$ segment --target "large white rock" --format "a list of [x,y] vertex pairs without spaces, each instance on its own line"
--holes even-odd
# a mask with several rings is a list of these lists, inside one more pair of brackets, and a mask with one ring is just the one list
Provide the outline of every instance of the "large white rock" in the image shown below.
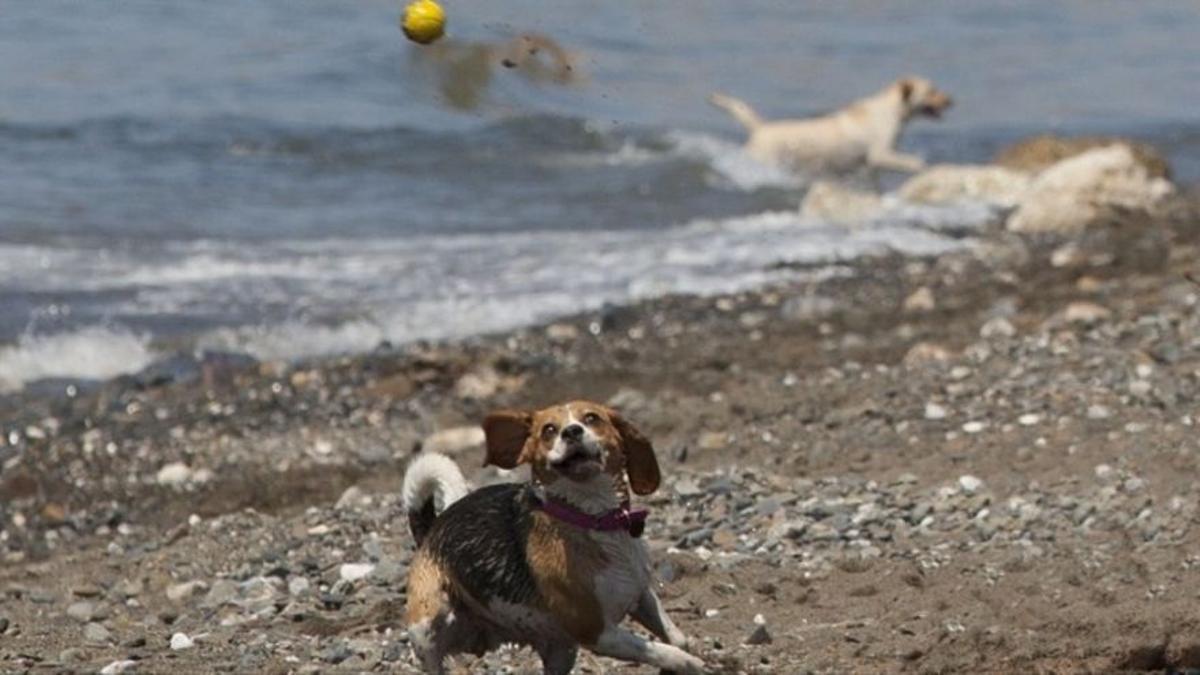
[[1115,144],[1102,148],[1094,149],[1058,162],[1037,176],[1016,211],[1008,220],[1008,229],[1020,232],[1077,232],[1106,215],[1129,211],[1154,212],[1174,191],[1174,187],[1168,180],[1151,176],[1143,163],[1139,162],[1127,145]]
[[895,193],[902,199],[911,202],[925,204],[944,204],[968,201],[980,201],[996,206],[1008,208],[1015,207],[1027,192],[1033,180],[1033,176],[1025,172],[992,165],[968,165],[944,164],[930,167],[906,181]]

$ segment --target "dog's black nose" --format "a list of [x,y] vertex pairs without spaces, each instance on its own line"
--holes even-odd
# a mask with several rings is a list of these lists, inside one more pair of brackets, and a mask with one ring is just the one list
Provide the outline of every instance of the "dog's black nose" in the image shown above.
[[584,431],[583,427],[579,424],[570,424],[563,429],[561,433],[562,438],[569,441],[578,441],[582,439]]

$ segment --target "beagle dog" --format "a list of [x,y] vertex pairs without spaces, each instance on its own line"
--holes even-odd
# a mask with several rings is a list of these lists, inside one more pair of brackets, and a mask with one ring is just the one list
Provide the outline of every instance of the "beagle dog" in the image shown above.
[[743,101],[716,92],[708,99],[713,105],[726,111],[745,127],[749,133],[746,151],[757,160],[801,172],[833,174],[850,173],[863,167],[913,172],[925,167],[921,157],[897,152],[895,146],[900,134],[909,121],[918,115],[938,119],[953,103],[951,97],[937,88],[931,81],[918,77],[907,77],[898,80],[875,94],[857,101],[831,114],[817,118],[767,121]]
[[[528,464],[532,473],[530,482],[491,485],[469,492],[456,463],[441,455],[429,454],[418,457],[404,475],[403,502],[418,549],[408,571],[407,622],[415,654],[426,673],[444,673],[444,657],[460,653],[482,654],[507,642],[528,646],[537,652],[548,675],[566,675],[573,669],[580,645],[600,655],[688,674],[704,673],[704,662],[687,652],[688,640],[667,615],[653,589],[650,559],[641,535],[647,511],[630,509],[630,494],[647,495],[659,488],[660,473],[652,445],[634,426],[614,410],[593,402],[576,401],[535,411],[500,411],[489,414],[483,424],[487,448],[485,464],[509,469]],[[662,641],[648,640],[620,624],[628,615]]]

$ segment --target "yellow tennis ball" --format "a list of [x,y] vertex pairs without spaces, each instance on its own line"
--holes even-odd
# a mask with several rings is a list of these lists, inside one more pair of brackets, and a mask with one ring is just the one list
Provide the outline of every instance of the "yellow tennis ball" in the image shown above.
[[402,17],[401,24],[404,33],[410,40],[422,44],[430,44],[443,36],[446,22],[444,10],[435,0],[414,0],[405,9]]

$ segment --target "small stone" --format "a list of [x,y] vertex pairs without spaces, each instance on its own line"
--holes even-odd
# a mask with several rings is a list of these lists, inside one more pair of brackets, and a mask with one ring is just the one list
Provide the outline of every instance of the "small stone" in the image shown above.
[[1152,384],[1145,380],[1135,380],[1129,384],[1129,390],[1132,395],[1136,397],[1143,398],[1147,397],[1151,392],[1153,388]]
[[1106,480],[1112,477],[1114,473],[1114,469],[1108,464],[1100,464],[1095,467],[1094,472],[1097,479]]
[[326,662],[332,664],[338,664],[350,658],[354,655],[353,651],[345,643],[339,643],[321,653],[321,659]]
[[963,431],[968,434],[976,434],[982,432],[987,426],[986,422],[978,421],[969,421],[962,426]]
[[1021,415],[1018,419],[1018,423],[1023,426],[1033,426],[1037,424],[1041,421],[1041,416],[1030,413]]
[[178,631],[171,636],[169,645],[171,650],[176,651],[191,649],[195,644],[194,640],[186,634]]
[[573,341],[578,338],[579,332],[577,328],[570,324],[559,323],[552,324],[545,329],[546,337],[554,342],[563,343]]
[[703,615],[707,618],[713,618],[719,615],[719,610],[714,608],[706,609]]
[[1110,409],[1102,405],[1096,404],[1088,407],[1087,416],[1089,419],[1098,420],[1106,419],[1112,416]]
[[166,592],[167,598],[174,602],[179,602],[192,597],[198,595],[206,589],[207,585],[202,581],[195,580],[186,582],[175,584],[167,588]]
[[928,312],[934,310],[936,306],[935,298],[932,290],[927,287],[920,287],[904,300],[903,307],[906,312],[915,313]]
[[354,582],[362,579],[367,576],[374,570],[375,566],[369,563],[345,563],[340,566],[339,571],[339,576],[343,581],[350,582]]
[[137,666],[137,661],[131,660],[118,660],[110,663],[100,670],[100,675],[120,675],[124,673],[132,671]]
[[5,617],[0,617],[0,635],[3,635],[7,630],[11,622]]
[[726,550],[733,549],[737,544],[737,537],[735,533],[726,528],[722,528],[715,531],[712,535],[711,539],[713,544],[718,547]]
[[238,596],[238,584],[232,580],[222,579],[215,582],[204,599],[201,604],[202,607],[211,608],[218,607],[236,600]]
[[964,475],[959,477],[959,485],[963,492],[967,494],[974,494],[983,487],[983,480],[971,475]]
[[926,342],[921,342],[910,348],[903,360],[905,366],[911,368],[923,367],[946,362],[952,359],[952,353],[942,346]]
[[693,479],[688,477],[679,479],[674,486],[675,493],[682,497],[690,497],[698,495],[703,492],[697,482]]
[[311,583],[307,578],[298,576],[289,579],[288,586],[288,591],[291,596],[302,596],[307,594],[311,589]]
[[93,619],[95,612],[95,606],[92,602],[83,601],[73,603],[67,608],[67,616],[82,623],[88,623]]
[[339,510],[344,510],[351,509],[359,505],[363,500],[365,495],[359,486],[351,486],[344,491],[335,504],[335,508]]
[[700,434],[697,445],[702,450],[714,451],[725,447],[727,435],[721,432],[707,431]]
[[101,624],[92,622],[86,625],[83,632],[85,641],[94,644],[107,644],[111,639],[111,633]]
[[1098,323],[1111,317],[1111,311],[1094,303],[1080,301],[1070,303],[1062,313],[1062,318],[1066,323],[1088,325]]
[[945,418],[948,416],[948,412],[946,408],[938,403],[928,402],[925,406],[924,417],[929,420],[940,420]]
[[489,366],[483,366],[471,372],[466,373],[458,379],[454,386],[455,395],[461,398],[484,399],[490,398],[500,390],[504,382],[500,374],[493,368]]
[[980,337],[985,339],[1013,337],[1017,333],[1016,329],[1010,321],[1003,317],[994,317],[983,324],[980,330]]
[[389,663],[394,663],[399,661],[404,658],[407,652],[398,642],[392,642],[386,646],[381,656],[381,661]]
[[368,576],[372,582],[378,585],[391,585],[399,583],[404,579],[406,571],[404,567],[392,559],[385,557],[378,562]]
[[82,585],[71,589],[72,594],[78,597],[87,598],[92,598],[97,597],[102,594],[102,590],[96,586],[90,585]]
[[192,474],[192,470],[185,464],[181,462],[175,462],[166,465],[159,470],[156,475],[156,481],[161,485],[179,485],[188,481]]
[[816,320],[830,315],[837,311],[839,305],[837,301],[828,297],[807,294],[793,297],[784,302],[780,309],[780,314],[785,320],[802,322]]
[[116,593],[126,599],[140,595],[143,590],[143,585],[140,580],[134,579],[128,579],[118,582],[113,589]]
[[766,626],[759,624],[754,630],[745,642],[748,645],[763,645],[772,643],[773,639]]

